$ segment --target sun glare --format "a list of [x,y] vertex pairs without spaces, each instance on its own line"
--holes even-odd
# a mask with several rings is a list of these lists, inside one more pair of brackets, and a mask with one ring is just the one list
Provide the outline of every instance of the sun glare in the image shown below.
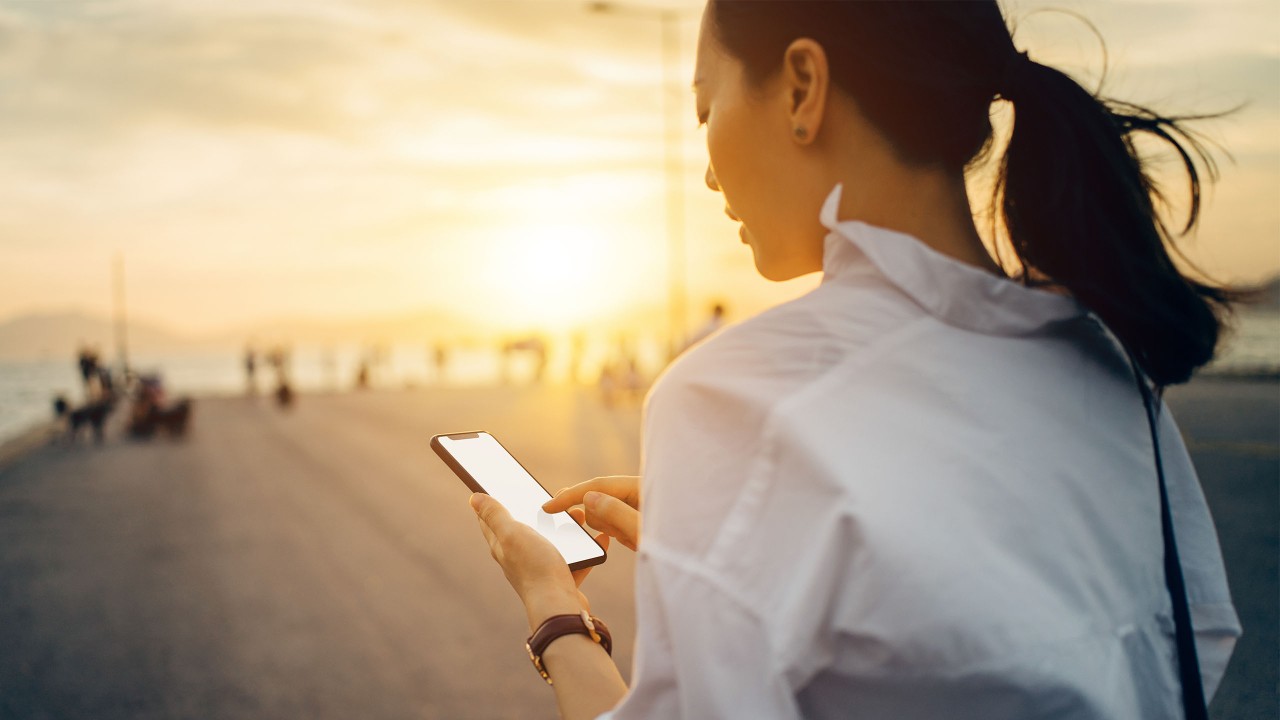
[[486,296],[492,298],[491,312],[494,323],[511,330],[566,331],[616,311],[626,304],[625,290],[613,285],[611,279],[617,276],[618,257],[606,233],[588,226],[559,224],[555,225],[533,225],[502,236],[493,246],[494,254],[487,263],[491,270],[482,280],[488,285]]

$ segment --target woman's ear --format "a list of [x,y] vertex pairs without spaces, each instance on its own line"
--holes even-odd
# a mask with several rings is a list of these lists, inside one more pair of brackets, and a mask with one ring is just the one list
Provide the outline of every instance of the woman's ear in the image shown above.
[[788,98],[788,107],[791,124],[793,141],[803,145],[810,144],[820,131],[829,89],[829,69],[825,52],[817,42],[805,37],[792,42],[785,51],[782,79]]

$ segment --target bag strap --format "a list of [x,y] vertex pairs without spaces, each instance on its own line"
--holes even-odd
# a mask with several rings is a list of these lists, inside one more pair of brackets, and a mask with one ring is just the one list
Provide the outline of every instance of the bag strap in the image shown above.
[[1158,438],[1158,418],[1160,399],[1152,390],[1131,353],[1129,358],[1139,390],[1142,395],[1150,428],[1156,468],[1159,483],[1166,585],[1172,601],[1183,703],[1186,720],[1207,720],[1208,716],[1184,579],[1176,545],[1171,511]]

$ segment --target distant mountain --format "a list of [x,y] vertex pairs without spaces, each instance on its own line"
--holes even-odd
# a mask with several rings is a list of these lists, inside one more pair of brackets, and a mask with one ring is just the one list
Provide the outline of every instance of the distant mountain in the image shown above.
[[[66,311],[25,315],[0,322],[0,359],[19,359],[71,358],[82,344],[96,346],[105,356],[112,357],[115,352],[114,330],[111,322],[105,318],[78,311]],[[167,351],[190,346],[193,341],[150,322],[130,321],[128,328],[128,341],[131,351]]]
[[[274,320],[199,336],[178,334],[158,323],[131,319],[128,326],[128,344],[131,353],[150,353],[188,350],[240,348],[246,343],[332,346],[346,344],[383,344],[401,342],[427,342],[436,338],[487,337],[494,335],[491,329],[479,327],[447,314],[432,312],[418,312],[385,317],[333,320],[299,318]],[[113,325],[109,319],[80,311],[65,311],[28,314],[0,322],[0,359],[14,360],[71,358],[80,346],[86,344],[97,347],[105,356],[113,358],[116,351]]]
[[349,319],[328,320],[312,318],[288,318],[272,320],[218,333],[212,340],[239,345],[249,341],[260,343],[281,342],[292,344],[323,345],[408,342],[425,342],[431,339],[472,333],[487,334],[487,329],[477,327],[455,316],[439,312],[424,311],[396,315]]

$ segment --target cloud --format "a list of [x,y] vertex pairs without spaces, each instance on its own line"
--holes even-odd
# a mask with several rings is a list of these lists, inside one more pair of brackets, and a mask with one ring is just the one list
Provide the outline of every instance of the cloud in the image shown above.
[[[471,153],[469,164],[543,162],[551,146],[565,154],[617,161],[617,146],[652,139],[659,123],[660,89],[655,67],[656,36],[642,42],[628,22],[591,18],[577,4],[522,2],[324,4],[328,11],[306,3],[169,3],[118,0],[101,3],[28,3],[0,19],[0,151],[31,174],[79,177],[127,162],[153,133],[180,126],[239,142],[248,134],[304,134],[387,152],[387,162],[451,164],[459,153]],[[627,47],[648,56],[628,61]],[[473,142],[487,129],[489,142]]]
[[104,138],[151,122],[184,121],[224,126],[243,125],[336,131],[351,113],[341,105],[340,89],[346,69],[359,64],[359,45],[322,19],[302,17],[240,17],[200,18],[171,13],[122,13],[101,19],[74,12],[58,17],[28,15],[5,23],[6,41],[0,59],[0,77],[9,91],[0,96],[0,115],[9,127],[19,127],[29,134]]
[[[435,267],[462,243],[485,243],[486,232],[543,217],[583,217],[661,238],[662,80],[660,24],[651,16],[589,13],[585,2],[527,0],[14,0],[0,8],[0,185],[7,189],[0,207],[0,315],[23,305],[106,296],[94,282],[108,253],[122,248],[135,268],[131,289],[141,300],[191,316],[207,311],[233,282],[237,291],[218,312],[246,315],[285,300],[291,309],[340,301],[328,290],[348,271],[344,302],[388,303],[378,268],[410,293],[414,272]],[[1254,160],[1277,153],[1273,129],[1279,112],[1276,40],[1264,37],[1278,11],[1256,3],[1220,4],[1039,1],[1018,3],[1019,12],[1064,2],[1097,21],[1113,52],[1116,89],[1139,100],[1173,100],[1171,110],[1216,109],[1250,99],[1240,115],[1208,124],[1250,172],[1224,176],[1222,207],[1236,207],[1231,182],[1274,184],[1277,172]],[[1057,56],[1087,72],[1096,62],[1096,42],[1077,22],[1044,14],[1023,20],[1021,35],[1037,58]],[[726,246],[739,247],[700,180],[705,155],[693,126],[691,96],[683,94],[689,131],[685,135],[691,231],[729,233]],[[682,78],[690,76],[700,0],[681,0]],[[422,278],[416,298],[458,278]],[[691,263],[716,267],[690,242]],[[1269,227],[1275,215],[1259,211],[1253,227]],[[288,299],[271,294],[289,286]]]

